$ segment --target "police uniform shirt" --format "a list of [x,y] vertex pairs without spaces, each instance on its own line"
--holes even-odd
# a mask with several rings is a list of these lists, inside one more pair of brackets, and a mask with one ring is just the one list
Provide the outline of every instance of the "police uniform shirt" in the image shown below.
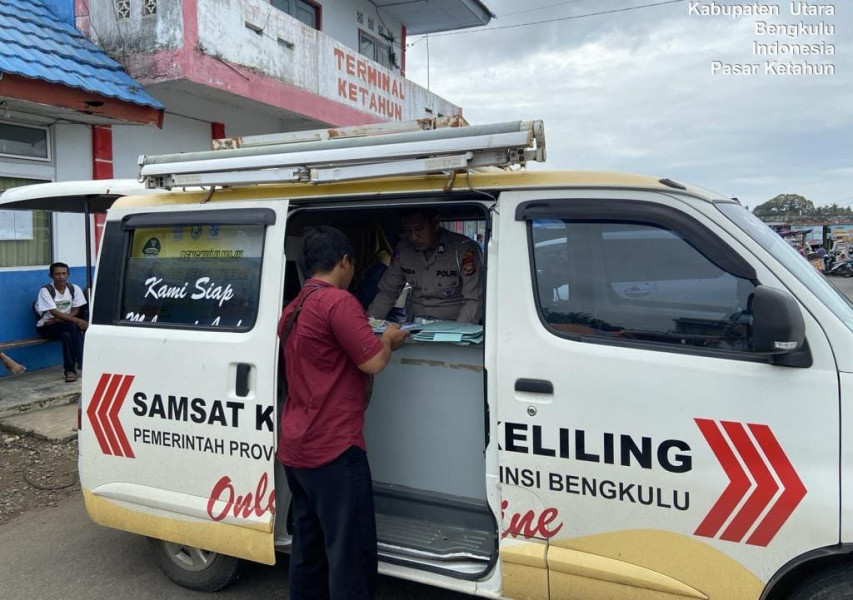
[[437,243],[433,249],[425,252],[416,250],[408,239],[403,239],[398,245],[392,257],[391,263],[379,283],[379,292],[369,307],[368,313],[377,318],[386,318],[407,282],[413,287],[413,293],[407,318],[420,317],[471,323],[478,323],[482,316],[481,304],[482,294],[482,254],[477,243],[468,237],[440,228]]

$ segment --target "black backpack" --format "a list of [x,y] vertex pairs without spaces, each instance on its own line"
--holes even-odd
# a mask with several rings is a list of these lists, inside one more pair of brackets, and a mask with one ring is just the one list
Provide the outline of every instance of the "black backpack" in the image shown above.
[[[55,287],[51,284],[45,284],[41,289],[47,289],[52,298],[56,299],[56,291]],[[41,319],[42,315],[37,309],[38,297],[32,304],[32,309],[35,316],[37,322]],[[70,283],[66,285],[70,291],[72,303],[75,297],[75,288],[77,287]],[[81,318],[86,318],[86,316],[81,315]]]

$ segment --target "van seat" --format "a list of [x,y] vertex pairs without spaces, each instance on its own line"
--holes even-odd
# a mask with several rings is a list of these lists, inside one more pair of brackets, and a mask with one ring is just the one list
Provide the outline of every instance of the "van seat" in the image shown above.
[[287,236],[285,240],[285,255],[286,261],[294,264],[298,275],[300,287],[304,286],[305,276],[305,266],[303,252],[303,238],[300,236]]

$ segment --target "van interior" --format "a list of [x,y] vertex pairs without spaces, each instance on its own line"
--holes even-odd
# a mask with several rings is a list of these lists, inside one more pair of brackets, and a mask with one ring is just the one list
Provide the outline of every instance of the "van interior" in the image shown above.
[[[490,570],[497,554],[497,525],[486,499],[485,452],[488,427],[483,343],[466,345],[440,342],[419,342],[410,339],[395,353],[386,369],[375,379],[372,397],[366,414],[364,431],[373,478],[380,560],[467,579],[476,579]],[[350,207],[298,208],[289,216],[285,246],[286,263],[284,305],[295,298],[307,277],[301,255],[302,231],[309,226],[332,225],[348,234],[356,255],[356,273],[351,290],[366,308],[376,293],[378,282],[401,235],[400,212],[385,200],[382,205],[365,203],[355,209]],[[478,200],[467,202],[434,204],[444,227],[475,237],[478,231],[488,238],[489,210]],[[282,466],[276,461],[277,506],[288,507],[289,494]],[[286,519],[277,519],[275,529],[276,547],[286,547],[290,543]],[[279,419],[287,393],[280,375],[278,413]]]

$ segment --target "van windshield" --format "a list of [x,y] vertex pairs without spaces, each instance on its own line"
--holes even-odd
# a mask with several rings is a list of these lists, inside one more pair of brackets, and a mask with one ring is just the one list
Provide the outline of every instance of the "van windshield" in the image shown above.
[[767,225],[757,217],[738,204],[727,202],[719,202],[714,205],[730,220],[746,233],[777,260],[818,297],[848,328],[853,332],[853,305],[847,297],[825,279],[825,277]]

